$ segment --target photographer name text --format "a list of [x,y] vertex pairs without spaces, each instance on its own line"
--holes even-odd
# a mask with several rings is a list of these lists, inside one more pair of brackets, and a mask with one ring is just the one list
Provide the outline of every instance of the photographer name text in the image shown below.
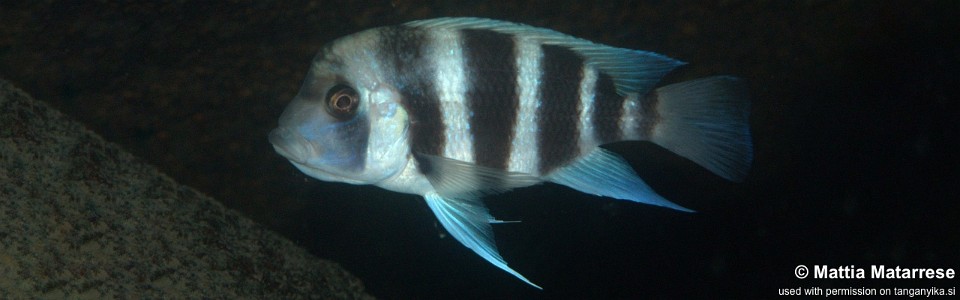
[[952,268],[905,268],[898,266],[890,267],[883,265],[873,265],[868,268],[861,268],[854,265],[838,266],[837,267],[825,265],[814,265],[812,274],[814,279],[921,279],[954,279],[956,276],[956,271]]

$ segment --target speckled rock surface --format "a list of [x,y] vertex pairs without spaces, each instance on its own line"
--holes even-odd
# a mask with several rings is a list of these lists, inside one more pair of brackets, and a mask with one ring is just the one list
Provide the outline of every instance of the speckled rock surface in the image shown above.
[[68,298],[72,299],[131,298],[187,298],[208,297],[232,299],[243,298],[338,298],[353,299],[372,298],[364,293],[362,283],[335,263],[315,258],[302,249],[191,188],[178,184],[154,168],[40,102],[34,100],[5,81],[0,80],[0,298]]

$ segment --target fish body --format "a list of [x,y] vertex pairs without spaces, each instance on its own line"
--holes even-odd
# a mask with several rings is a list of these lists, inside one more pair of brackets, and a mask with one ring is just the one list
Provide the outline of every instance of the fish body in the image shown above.
[[655,194],[621,157],[598,146],[619,141],[649,141],[687,158],[728,180],[741,181],[751,166],[752,152],[748,122],[749,105],[742,80],[725,76],[711,77],[654,88],[662,76],[683,63],[656,53],[610,47],[549,30],[510,22],[476,18],[439,18],[367,30],[335,40],[318,52],[300,91],[281,116],[278,127],[268,136],[276,151],[305,174],[326,181],[376,185],[389,190],[422,196],[445,229],[456,239],[494,265],[528,283],[540,288],[507,265],[496,249],[490,224],[499,222],[489,214],[479,197],[545,182],[558,183],[586,193],[687,211],[691,211]]

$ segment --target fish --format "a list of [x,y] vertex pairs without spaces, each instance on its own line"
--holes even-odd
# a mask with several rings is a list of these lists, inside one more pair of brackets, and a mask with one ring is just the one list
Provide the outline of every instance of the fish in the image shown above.
[[548,29],[506,21],[469,17],[446,17],[368,29],[336,39],[319,49],[297,95],[288,104],[268,138],[276,152],[305,174],[323,181],[375,186],[396,192],[421,196],[449,235],[490,263],[533,287],[543,289],[510,267],[497,251],[491,225],[504,222],[491,216],[481,197],[547,182],[558,184],[589,194],[668,208],[683,212],[693,211],[663,198],[647,185],[621,156],[599,146],[621,141],[651,142],[689,160],[730,181],[742,182],[751,168],[753,153],[749,121],[750,102],[745,81],[737,77],[721,75],[658,86],[663,75],[686,63],[657,53],[606,46]]

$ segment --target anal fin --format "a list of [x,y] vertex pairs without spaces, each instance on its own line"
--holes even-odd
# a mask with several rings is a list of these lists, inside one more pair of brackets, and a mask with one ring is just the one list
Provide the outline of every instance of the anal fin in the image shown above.
[[638,176],[622,157],[601,148],[597,148],[584,157],[566,166],[560,168],[547,176],[548,181],[567,186],[585,193],[665,207],[687,212],[693,211],[670,201],[657,194],[644,182]]

